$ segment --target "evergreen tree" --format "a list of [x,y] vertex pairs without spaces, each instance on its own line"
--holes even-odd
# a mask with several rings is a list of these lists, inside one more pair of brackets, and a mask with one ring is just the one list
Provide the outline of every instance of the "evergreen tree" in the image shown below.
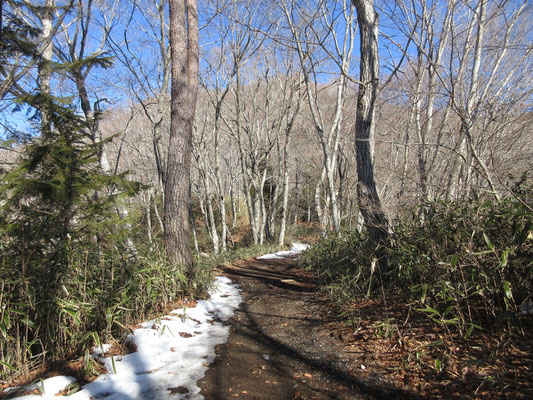
[[22,2],[14,0],[0,0],[0,101],[10,92],[20,95],[20,89],[17,85],[18,81],[30,71],[30,65],[37,57],[37,44],[35,38],[39,35],[40,31],[37,27],[31,26],[12,11],[23,6]]
[[[40,136],[25,146],[22,159],[16,168],[4,176],[0,192],[2,204],[3,220],[1,224],[5,236],[4,259],[19,266],[18,272],[22,284],[19,302],[31,321],[31,327],[43,351],[60,354],[65,343],[58,334],[62,323],[60,301],[61,291],[67,290],[64,282],[70,272],[71,261],[80,248],[88,247],[96,249],[92,254],[102,253],[99,247],[100,235],[116,230],[115,214],[112,207],[118,194],[132,194],[138,189],[138,185],[127,180],[124,175],[114,176],[103,174],[98,166],[98,153],[103,143],[95,144],[87,140],[85,134],[86,122],[70,108],[56,104],[52,97],[39,95],[23,98],[25,102],[36,109],[44,110],[50,118],[50,124],[42,130]],[[109,190],[112,185],[116,190]],[[31,287],[31,294],[26,290]]]

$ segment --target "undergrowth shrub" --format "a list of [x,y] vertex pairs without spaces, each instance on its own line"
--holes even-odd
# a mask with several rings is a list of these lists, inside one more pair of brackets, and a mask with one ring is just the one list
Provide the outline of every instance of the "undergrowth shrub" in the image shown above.
[[[70,108],[57,106],[48,98],[36,96],[27,100],[41,108],[48,107],[51,125],[41,132],[41,136],[24,147],[24,155],[17,167],[3,177],[0,189],[0,355],[0,382],[7,382],[15,376],[23,375],[34,367],[79,352],[111,336],[117,338],[126,334],[128,325],[176,300],[187,290],[186,278],[178,267],[168,265],[157,243],[144,244],[141,240],[135,243],[130,239],[137,236],[129,223],[118,216],[115,205],[139,190],[139,185],[127,180],[125,176],[104,174],[98,167],[98,154],[102,144],[94,144],[85,137],[86,125]],[[135,255],[131,250],[132,245],[136,246]]]
[[104,241],[94,246],[71,244],[68,251],[67,271],[62,278],[59,289],[52,294],[47,289],[48,282],[45,275],[37,274],[17,263],[17,259],[5,257],[2,253],[0,273],[1,283],[0,340],[1,371],[0,380],[6,382],[13,376],[19,376],[36,366],[83,351],[101,341],[123,338],[129,331],[128,326],[156,313],[183,296],[185,287],[185,278],[180,270],[165,263],[163,254],[147,252],[139,246],[138,258],[126,259],[116,248],[111,235]]
[[517,306],[530,300],[533,287],[533,241],[530,237],[533,217],[533,186],[517,188],[514,194],[501,200],[478,198],[452,202],[434,201],[423,205],[424,219],[412,217],[396,225],[389,257],[396,269],[391,278],[405,294],[418,303],[420,309],[432,319],[447,326],[454,326],[467,336],[476,328],[499,329],[503,323],[510,330],[515,322],[518,311]]
[[341,238],[326,238],[304,254],[303,261],[317,272],[334,299],[340,304],[350,304],[357,296],[382,294],[381,288],[390,289],[403,295],[409,303],[437,323],[458,331],[467,337],[476,329],[501,330],[511,332],[518,326],[519,306],[531,302],[533,290],[533,185],[519,187],[510,195],[499,201],[493,198],[482,197],[450,202],[437,200],[421,205],[423,213],[416,210],[410,216],[394,224],[389,248],[385,252],[391,269],[383,276],[378,275],[375,266],[375,251],[369,243],[367,237],[356,232],[344,233]]
[[365,235],[356,231],[344,232],[342,237],[329,236],[324,238],[304,252],[301,257],[301,262],[310,267],[316,272],[320,281],[333,300],[340,305],[350,303],[355,296],[365,295],[372,286],[373,281],[372,260],[373,250]]

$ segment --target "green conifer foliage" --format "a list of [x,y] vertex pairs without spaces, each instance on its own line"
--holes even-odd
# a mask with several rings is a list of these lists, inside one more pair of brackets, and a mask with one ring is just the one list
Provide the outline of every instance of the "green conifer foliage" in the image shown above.
[[[70,108],[58,105],[50,98],[37,95],[22,99],[28,104],[39,110],[46,110],[51,119],[50,127],[25,147],[23,156],[18,166],[3,177],[0,192],[2,214],[0,225],[2,240],[0,274],[5,286],[2,290],[3,302],[10,305],[10,310],[2,310],[0,330],[2,334],[4,355],[10,339],[14,342],[22,335],[31,355],[41,355],[45,359],[62,356],[72,350],[74,338],[82,335],[85,331],[77,329],[84,318],[83,309],[98,308],[98,300],[86,305],[81,300],[91,297],[86,292],[99,279],[113,279],[107,259],[115,257],[120,260],[124,251],[120,240],[123,235],[112,207],[117,196],[131,195],[140,187],[123,176],[103,175],[98,165],[98,156],[102,143],[94,144],[86,138],[84,121]],[[83,280],[78,266],[85,256]],[[92,324],[95,329],[102,328],[105,324],[101,322]],[[24,355],[20,354],[18,362],[24,361]],[[13,331],[15,318],[19,326]],[[107,283],[101,282],[100,287],[104,288]],[[106,312],[101,310],[101,320]],[[73,290],[80,295],[73,297]],[[0,359],[5,364],[13,365]]]

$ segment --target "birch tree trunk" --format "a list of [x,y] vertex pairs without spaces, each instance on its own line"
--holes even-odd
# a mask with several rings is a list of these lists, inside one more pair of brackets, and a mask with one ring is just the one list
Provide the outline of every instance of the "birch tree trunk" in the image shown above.
[[259,244],[259,235],[255,210],[256,206],[250,193],[252,188],[250,174],[245,162],[245,153],[242,134],[242,123],[241,102],[240,79],[239,71],[237,68],[236,77],[236,87],[235,91],[236,105],[236,132],[239,154],[239,161],[241,169],[243,187],[242,188],[244,192],[246,204],[247,206],[250,226],[254,243],[255,244]]
[[214,214],[212,196],[209,194],[207,194],[206,203],[207,201],[207,207],[208,219],[209,225],[208,225],[213,246],[214,254],[218,254],[220,250],[218,233],[216,227],[215,217]]
[[147,228],[147,234],[148,240],[151,246],[151,244],[153,239],[152,236],[152,226],[151,207],[151,203],[152,189],[150,189],[143,193],[142,197],[144,202],[146,214]]
[[287,146],[288,148],[289,136],[286,139],[286,145],[283,156],[283,176],[282,203],[281,214],[280,229],[278,239],[278,243],[280,246],[284,245],[286,228],[288,216],[288,209],[289,187],[289,176],[288,155]]
[[[55,0],[46,0],[45,2],[42,20],[42,38],[44,45],[38,70],[40,91],[42,96],[46,98],[46,97],[50,96],[50,82],[52,73],[51,69],[51,65],[53,53],[52,37],[53,31],[53,18],[54,14]],[[41,109],[41,127],[44,133],[51,128],[49,119],[48,110],[45,108]]]
[[232,229],[236,228],[237,222],[237,212],[236,199],[235,195],[234,180],[231,176],[230,189],[231,208],[232,212]]
[[283,156],[281,161],[282,179],[282,198],[281,213],[280,230],[278,240],[279,245],[284,245],[285,234],[288,216],[289,181],[289,149],[292,129],[296,118],[299,112],[301,103],[300,91],[301,85],[301,80],[298,78],[298,84],[296,88],[298,95],[296,102],[296,108],[289,120],[285,129],[283,148]]

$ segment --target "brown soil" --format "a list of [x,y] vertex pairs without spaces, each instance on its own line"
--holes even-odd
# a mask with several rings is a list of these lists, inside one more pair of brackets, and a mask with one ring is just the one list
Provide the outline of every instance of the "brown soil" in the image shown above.
[[506,341],[506,346],[501,346],[502,341],[487,334],[480,334],[466,340],[434,324],[423,315],[412,310],[396,294],[386,293],[387,301],[362,299],[349,307],[358,316],[346,325],[347,317],[339,318],[332,310],[332,306],[318,290],[312,275],[299,269],[295,260],[262,260],[251,259],[238,261],[229,266],[221,267],[221,271],[241,286],[243,302],[230,321],[230,336],[228,342],[216,348],[216,358],[199,385],[206,400],[233,399],[382,399],[520,399],[533,398],[533,330],[531,324],[525,321],[525,333],[520,338]]
[[360,355],[347,349],[342,339],[333,328],[339,325],[327,317],[330,309],[326,300],[319,294],[312,276],[296,267],[296,262],[290,259],[274,260],[260,260],[251,259],[238,261],[231,265],[222,268],[223,273],[241,286],[243,301],[230,322],[230,336],[228,342],[217,347],[216,358],[199,385],[206,400],[233,399],[233,398],[290,400],[295,399],[370,399],[417,398],[414,394],[394,387],[390,381],[360,362]]

